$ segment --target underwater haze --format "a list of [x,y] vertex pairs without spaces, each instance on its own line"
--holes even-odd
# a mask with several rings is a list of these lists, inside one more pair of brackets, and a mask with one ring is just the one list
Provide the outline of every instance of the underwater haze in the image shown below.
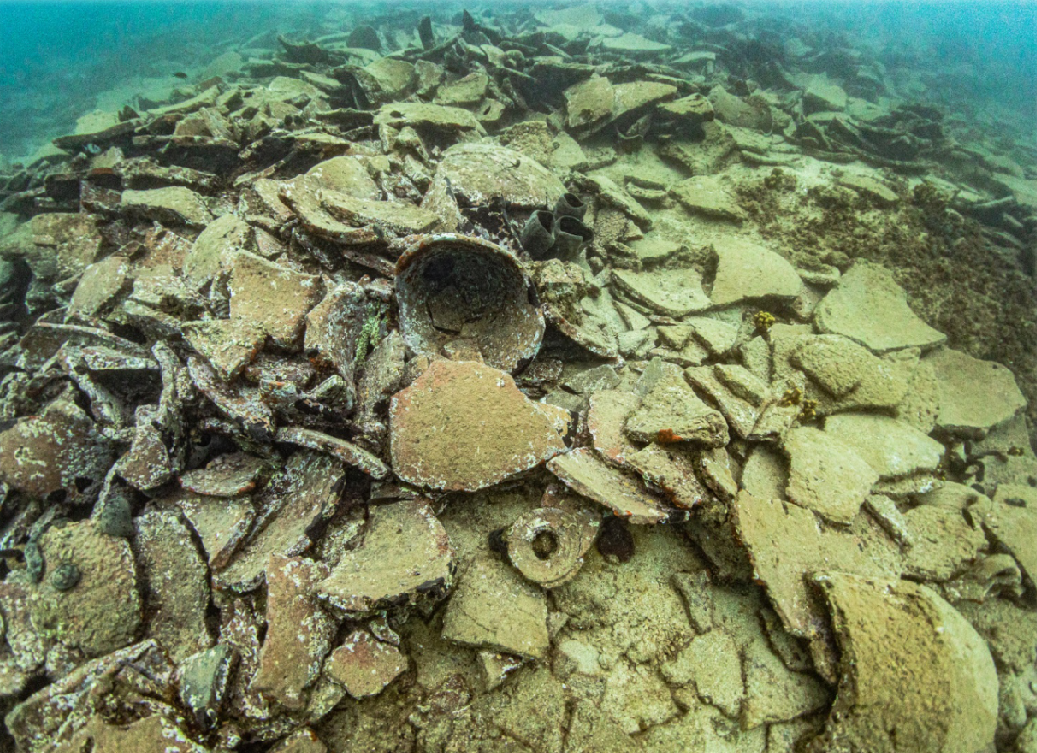
[[[336,31],[335,10],[350,6],[344,3],[240,1],[150,2],[91,0],[60,2],[14,0],[0,3],[0,22],[5,31],[0,58],[0,156],[15,160],[31,154],[41,143],[71,127],[81,113],[97,106],[107,92],[132,80],[166,78],[178,71],[200,70],[224,51],[235,46],[271,44],[276,33],[290,30],[305,36]],[[953,108],[984,109],[994,106],[1033,144],[1037,141],[1033,126],[1037,113],[1037,4],[1030,2],[774,2],[733,3],[726,7],[747,8],[781,21],[786,34],[794,34],[796,25],[850,37],[892,67],[911,66],[925,75],[926,98]],[[475,4],[371,2],[358,6],[375,18],[398,12],[432,12],[446,18],[465,7],[478,12]],[[602,10],[630,16],[666,7],[667,3],[640,3],[626,10],[621,3],[601,3]],[[550,7],[546,1],[513,7]]]
[[266,2],[0,2],[0,753],[862,753],[1037,753],[1037,4],[1001,2]]

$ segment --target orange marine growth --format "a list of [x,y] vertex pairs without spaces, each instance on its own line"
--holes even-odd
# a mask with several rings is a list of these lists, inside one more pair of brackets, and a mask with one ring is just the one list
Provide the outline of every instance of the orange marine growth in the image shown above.
[[659,431],[656,439],[659,444],[670,444],[683,441],[683,437],[675,433],[672,429],[664,428]]

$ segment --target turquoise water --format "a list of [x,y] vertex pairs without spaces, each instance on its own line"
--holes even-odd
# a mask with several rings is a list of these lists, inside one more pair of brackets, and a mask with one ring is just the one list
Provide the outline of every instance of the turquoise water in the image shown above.
[[5,38],[0,46],[0,154],[15,155],[30,153],[47,140],[70,130],[79,115],[97,106],[99,94],[131,77],[169,77],[185,68],[203,66],[231,46],[279,28],[282,21],[291,20],[291,30],[309,31],[318,8],[310,5],[261,2],[12,2],[0,4],[0,24]]
[[[204,2],[44,2],[0,2],[0,154],[12,159],[30,154],[44,142],[71,129],[80,114],[97,106],[100,95],[132,76],[162,77],[205,64],[226,50],[250,41],[257,47],[276,46],[275,32],[317,36],[334,31],[345,13],[374,18],[419,9],[445,20],[457,14],[462,4],[418,3]],[[730,5],[773,17],[790,36],[809,31],[836,35],[870,47],[890,70],[912,68],[926,71],[924,99],[962,109],[999,106],[998,116],[1037,145],[1037,11],[1035,3],[889,3],[757,3]],[[645,15],[684,4],[641,3],[621,13],[621,3],[601,3],[599,8],[617,15]],[[544,3],[491,5],[489,11],[558,6]],[[688,9],[711,7],[701,3],[688,3]],[[466,4],[470,10],[479,11],[479,4]]]

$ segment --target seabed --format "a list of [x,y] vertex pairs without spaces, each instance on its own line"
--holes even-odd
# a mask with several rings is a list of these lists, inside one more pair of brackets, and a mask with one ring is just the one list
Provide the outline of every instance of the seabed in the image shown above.
[[335,9],[319,30],[266,32],[163,80],[117,82],[100,108],[27,160],[0,163],[0,696],[7,728],[0,749],[23,752],[520,753],[796,753],[1037,751],[1037,457],[1033,451],[1037,410],[1037,146],[927,98],[923,62],[886,66],[871,45],[778,18],[759,7],[662,5],[631,12],[612,5],[445,11]]

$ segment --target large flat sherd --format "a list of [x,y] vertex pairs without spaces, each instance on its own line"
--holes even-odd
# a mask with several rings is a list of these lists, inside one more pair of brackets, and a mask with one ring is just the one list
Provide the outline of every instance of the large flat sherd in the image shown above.
[[703,95],[696,93],[659,105],[657,109],[660,113],[682,124],[693,125],[713,120],[714,116],[713,106]]
[[346,193],[337,191],[323,191],[322,196],[322,206],[336,218],[353,225],[373,225],[401,235],[406,235],[431,231],[438,222],[437,216],[433,213],[413,205],[401,202],[377,201],[353,197]]
[[611,207],[621,212],[642,230],[650,230],[654,223],[653,214],[649,212],[623,188],[612,179],[603,174],[583,175],[580,183],[581,189],[595,194],[599,204]]
[[645,481],[663,492],[671,503],[682,509],[690,509],[712,496],[696,475],[694,457],[683,448],[668,445],[664,446],[653,442],[643,449],[630,456],[629,465],[640,474]]
[[612,304],[611,296],[604,294],[598,296],[597,307],[592,297],[583,295],[590,285],[585,272],[574,263],[564,263],[557,259],[550,259],[540,265],[535,271],[535,283],[542,296],[544,317],[562,333],[593,353],[604,358],[614,359],[619,355],[617,333],[613,318],[616,313]]
[[449,132],[476,130],[480,128],[478,121],[470,111],[461,108],[425,103],[402,103],[384,104],[375,116],[375,124],[396,127],[410,126],[417,128],[426,128]]
[[118,112],[113,110],[94,109],[78,117],[72,133],[57,138],[53,140],[54,145],[60,150],[77,150],[89,144],[132,132],[135,127],[135,121],[121,121]]
[[649,267],[665,264],[673,259],[683,248],[682,244],[654,235],[649,235],[631,242],[628,247],[630,251],[644,266]]
[[133,751],[137,753],[204,753],[207,749],[191,740],[187,733],[171,720],[157,714],[142,717],[126,725],[116,724],[106,720],[98,713],[88,719],[61,748],[72,750],[87,750],[103,753],[111,751]]
[[905,573],[917,579],[931,581],[946,581],[963,571],[968,564],[975,561],[981,549],[986,547],[987,541],[982,531],[968,522],[960,510],[952,507],[934,504],[921,504],[903,514],[905,530],[912,544],[904,555]]
[[746,678],[745,701],[742,707],[741,721],[748,730],[768,723],[783,722],[798,718],[826,706],[830,700],[827,688],[813,675],[789,670],[778,656],[765,641],[756,640],[746,647],[741,674]]
[[787,492],[790,501],[812,510],[831,522],[847,524],[851,522],[879,476],[851,447],[823,431],[812,428],[796,428],[785,437],[784,450],[789,456],[789,481]]
[[729,440],[728,426],[723,415],[703,402],[689,385],[682,380],[666,380],[655,386],[645,397],[640,407],[631,414],[626,423],[626,431],[633,439],[643,442],[650,442],[662,437],[670,441],[688,442],[713,447],[725,446]]
[[567,126],[576,129],[598,125],[611,117],[615,102],[615,89],[606,77],[593,76],[587,80],[571,87],[565,91]]
[[738,645],[729,633],[721,629],[709,631],[696,637],[672,659],[664,663],[660,669],[663,676],[668,682],[684,685],[691,683],[700,697],[718,707],[729,717],[737,718],[745,697],[745,687],[742,675],[741,654]]
[[624,115],[673,97],[677,92],[677,88],[670,84],[643,80],[639,80],[631,82],[614,85],[615,101],[613,114],[616,119],[620,118]]
[[138,516],[134,521],[136,529],[135,548],[145,592],[148,596],[147,608],[149,620],[145,635],[156,640],[177,663],[213,644],[205,623],[210,597],[209,574],[205,563],[195,547],[190,531],[175,511],[151,511]]
[[803,338],[799,346],[794,349],[790,358],[791,362],[801,369],[827,392],[837,398],[843,397],[858,387],[861,382],[861,371],[870,367],[878,361],[877,357],[861,345],[847,338],[835,335],[822,335]]
[[814,572],[836,570],[868,577],[898,579],[900,572],[900,549],[864,516],[859,516],[849,529],[822,529],[815,515],[807,509],[780,501],[756,498],[744,491],[737,496],[732,505],[736,533],[746,548],[757,580],[764,585],[776,611],[789,632],[801,637],[815,637],[827,633],[827,623],[811,593],[805,576]]
[[474,559],[464,572],[446,608],[443,623],[443,638],[474,646],[489,648],[535,659],[543,658],[549,646],[547,623],[547,600],[540,589],[524,580],[514,569],[490,557],[484,556]]
[[50,250],[41,256],[39,248],[29,254],[33,267],[42,264],[48,275],[56,273],[60,279],[72,278],[82,273],[87,266],[99,259],[102,249],[102,239],[98,229],[97,219],[91,215],[75,213],[46,213],[35,215],[30,222],[32,245]]
[[990,512],[983,517],[983,526],[998,542],[1013,555],[1031,581],[1037,583],[1037,547],[1033,546],[1037,538],[1037,489],[1027,486],[1008,484],[1000,484],[997,489]]
[[751,434],[759,418],[759,411],[752,403],[741,396],[718,376],[723,373],[715,367],[702,366],[688,368],[685,372],[686,380],[692,384],[699,393],[705,395],[711,404],[715,404],[733,431],[742,438]]
[[114,299],[125,286],[130,266],[124,256],[111,256],[89,265],[85,270],[76,287],[69,305],[68,314],[82,317],[94,317]]
[[280,347],[291,348],[298,342],[307,313],[318,303],[320,292],[320,281],[318,277],[296,271],[246,252],[241,252],[234,256],[230,285],[230,317],[245,319],[261,327]]
[[[321,204],[320,197],[322,190],[319,179],[309,174],[299,176],[289,181],[281,181],[277,188],[278,201],[289,206],[298,218],[301,226],[309,232],[344,245],[350,245],[370,243],[378,239],[377,233],[367,227],[359,228],[334,218]],[[390,263],[385,260],[387,269]]]
[[424,595],[435,597],[443,594],[449,589],[453,579],[453,551],[446,532],[424,500],[415,500],[372,508],[368,527],[361,546],[344,553],[328,578],[316,585],[318,596],[345,614],[357,614],[392,605],[418,601]]
[[582,448],[552,459],[548,464],[548,469],[574,491],[605,506],[618,516],[626,518],[630,523],[641,524],[658,523],[667,517],[667,511],[661,506],[661,501],[652,494],[639,479],[615,468],[600,458],[590,448]]
[[[654,41],[635,33],[628,32],[616,37],[606,37],[601,40],[602,48],[608,51],[634,56],[641,55],[653,55],[667,52],[672,49],[671,45]],[[637,83],[650,87],[660,87],[663,85],[644,82]],[[669,89],[675,92],[675,88],[670,85]]]
[[765,247],[744,239],[732,237],[714,241],[713,246],[718,258],[717,272],[710,297],[715,306],[725,306],[748,300],[771,299],[793,299],[801,293],[803,286],[801,279],[793,267],[785,258]]
[[199,227],[203,227],[208,224],[212,217],[200,195],[183,186],[171,186],[160,188],[141,190],[128,190],[121,192],[121,206],[131,214],[150,220]]
[[[903,354],[895,354],[882,359],[858,343],[840,335],[819,335],[801,338],[789,358],[790,363],[800,368],[824,391],[820,397],[831,396],[838,404],[840,410],[866,407],[888,409],[894,408],[903,400],[917,363],[916,357],[900,358]],[[829,401],[825,400],[821,407],[826,407]]]
[[365,163],[360,157],[353,155],[342,155],[320,162],[309,170],[307,174],[314,176],[324,189],[349,195],[360,199],[377,200],[381,197],[381,189],[371,176]]
[[412,87],[414,79],[414,65],[405,61],[385,57],[381,57],[371,62],[362,69],[362,75],[358,75],[358,80],[370,99],[382,101],[390,101],[404,98],[408,90]]
[[484,71],[477,70],[452,83],[441,85],[436,92],[435,99],[436,103],[448,106],[472,106],[478,104],[485,97],[489,82],[489,77]]
[[565,191],[564,185],[554,174],[533,159],[517,151],[493,144],[474,143],[466,144],[455,144],[445,151],[436,171],[435,180],[448,182],[452,194],[474,206],[485,205],[496,197],[509,205],[527,208],[552,206]]
[[744,463],[740,480],[741,487],[754,496],[771,499],[784,499],[789,475],[787,459],[776,449],[767,444],[760,443],[754,445]]
[[911,347],[929,348],[946,341],[946,336],[926,324],[910,309],[904,292],[894,279],[892,273],[879,265],[858,261],[840,280],[839,284],[818,304],[815,314],[815,322],[820,332],[843,335],[863,344],[874,352],[879,353]]
[[613,279],[620,289],[639,303],[663,314],[678,317],[709,308],[711,302],[702,290],[701,277],[692,267],[678,269],[666,269],[660,268],[650,271],[638,271],[619,269],[613,270]]
[[87,414],[72,401],[62,398],[51,403],[41,414],[22,418],[15,425],[0,433],[0,479],[11,487],[30,495],[41,497],[63,490],[73,492],[82,478],[100,481],[111,463],[111,451]]
[[629,457],[638,451],[638,447],[627,438],[624,432],[624,424],[631,413],[639,407],[641,400],[635,393],[617,390],[606,389],[591,393],[586,421],[594,448],[603,457],[619,466],[625,465]]
[[207,497],[185,495],[175,502],[201,542],[211,568],[215,571],[225,567],[249,533],[255,516],[255,512],[248,497],[213,500]]
[[273,555],[267,567],[268,597],[266,611],[267,631],[259,657],[259,668],[251,684],[252,688],[265,693],[290,708],[300,708],[304,702],[303,690],[316,680],[337,628],[337,623],[322,608],[314,597],[313,588],[327,573],[326,565],[306,559]]
[[500,370],[474,362],[454,362],[441,360],[435,362],[410,386],[392,397],[390,413],[392,465],[397,475],[409,483],[435,489],[472,491],[492,485],[536,466],[565,450],[564,442],[546,414],[520,392],[511,376]]
[[894,584],[832,572],[815,579],[831,611],[832,623],[841,651],[840,671],[842,678],[824,735],[815,740],[812,749],[832,752],[921,750],[960,753],[991,749],[997,727],[998,677],[989,649],[974,628],[953,608],[928,587],[904,581]]
[[893,206],[901,197],[883,181],[865,174],[845,174],[837,180],[839,185],[850,188],[881,206],[886,207]]
[[981,360],[955,350],[944,349],[925,360],[934,368],[938,386],[938,404],[937,427],[946,432],[978,438],[995,426],[1008,420],[1026,406],[1026,400],[1017,385],[1013,372],[1001,364]]
[[734,325],[719,320],[706,317],[696,317],[687,320],[686,324],[690,326],[693,338],[705,346],[711,356],[725,356],[735,347],[738,337],[738,327]]
[[848,98],[845,90],[825,76],[817,76],[806,88],[803,95],[803,110],[809,114],[824,111],[843,111],[846,107]]
[[266,330],[260,325],[248,319],[237,318],[192,322],[184,323],[182,330],[183,334],[193,348],[205,358],[219,377],[225,381],[231,381],[254,359],[261,349],[266,339]]
[[715,176],[698,175],[679,182],[670,187],[670,192],[688,212],[711,218],[740,222],[747,216],[738,204],[734,194]]
[[[32,590],[29,603],[32,626],[41,637],[54,640],[81,651],[86,657],[101,656],[132,643],[140,626],[142,606],[133,554],[126,540],[106,535],[90,520],[50,527],[40,538],[39,547],[45,566],[41,582]],[[78,580],[70,589],[62,585],[72,566],[78,574]]]
[[184,262],[184,276],[196,288],[200,288],[215,277],[238,251],[252,251],[255,245],[252,228],[236,216],[229,214],[220,217],[208,224],[195,241]]
[[941,461],[944,451],[944,446],[908,424],[889,417],[869,414],[845,414],[829,417],[825,424],[825,433],[848,445],[883,478],[899,477],[923,471],[934,471]]

